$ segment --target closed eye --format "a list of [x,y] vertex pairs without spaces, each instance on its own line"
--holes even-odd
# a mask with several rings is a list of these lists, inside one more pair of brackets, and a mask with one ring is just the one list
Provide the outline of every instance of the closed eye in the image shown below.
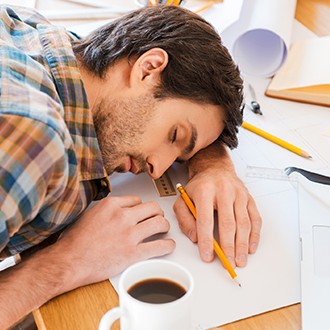
[[171,143],[174,143],[176,141],[177,135],[177,127],[173,132],[171,139]]

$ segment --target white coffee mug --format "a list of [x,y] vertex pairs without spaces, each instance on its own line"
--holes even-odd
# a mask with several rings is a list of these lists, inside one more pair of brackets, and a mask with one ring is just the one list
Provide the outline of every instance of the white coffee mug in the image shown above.
[[[102,318],[99,325],[99,330],[109,330],[114,322],[118,319],[120,319],[121,330],[192,330],[192,295],[194,287],[194,283],[192,275],[182,266],[174,262],[163,260],[154,259],[137,263],[126,269],[121,276],[119,282],[119,298],[120,306],[109,310]],[[166,302],[163,301],[168,299],[174,301]],[[166,291],[159,293],[160,290]],[[158,300],[156,303],[154,299]]]

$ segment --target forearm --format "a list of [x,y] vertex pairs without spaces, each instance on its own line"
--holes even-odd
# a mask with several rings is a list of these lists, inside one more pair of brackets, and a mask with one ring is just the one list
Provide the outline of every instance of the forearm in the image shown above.
[[38,252],[25,261],[0,273],[0,329],[6,329],[11,326],[29,313],[42,305],[52,298],[64,292],[68,291],[68,288],[73,286],[71,281],[73,277],[72,270],[69,265],[67,265],[59,259],[60,254],[55,245]]
[[235,173],[234,166],[225,146],[222,142],[216,141],[206,148],[201,150],[192,157],[188,162],[189,178],[191,178],[196,174],[206,170],[213,167],[220,167],[225,170]]

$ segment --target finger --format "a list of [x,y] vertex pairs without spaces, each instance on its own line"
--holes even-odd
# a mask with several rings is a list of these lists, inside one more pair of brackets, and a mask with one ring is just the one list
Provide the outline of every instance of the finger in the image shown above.
[[260,240],[260,234],[262,226],[262,219],[259,213],[256,205],[254,200],[251,197],[248,203],[248,210],[251,223],[251,228],[249,242],[249,253],[253,254],[254,253],[255,253],[258,247]]
[[236,225],[233,207],[232,198],[224,194],[218,202],[218,226],[220,245],[222,247],[223,251],[231,265],[234,267],[236,266],[235,259],[235,243]]
[[242,267],[246,266],[247,262],[249,247],[249,242],[251,227],[250,219],[247,208],[247,202],[245,198],[237,198],[235,205],[236,232],[235,257],[235,261],[237,266]]
[[213,233],[214,227],[214,205],[213,200],[207,197],[209,192],[207,190],[203,192],[201,191],[201,195],[196,197],[196,209],[197,217],[196,221],[197,225],[197,229],[198,245],[201,258],[203,261],[208,262],[212,261],[214,257],[213,241],[214,239]]
[[196,243],[197,241],[197,234],[196,221],[185,203],[181,197],[179,197],[173,206],[173,209],[175,213],[178,220],[179,226],[181,230],[192,242]]
[[154,235],[162,233],[166,233],[168,232],[170,228],[170,224],[165,218],[160,216],[156,216],[156,217],[151,218],[137,224],[136,228],[135,229],[135,237],[138,242],[141,242],[146,239]]
[[160,239],[158,240],[150,241],[141,243],[138,245],[138,249],[139,259],[142,260],[166,255],[172,253],[174,250],[176,245],[174,240],[170,239]]
[[131,207],[142,203],[141,199],[140,197],[136,195],[118,196],[113,196],[109,195],[100,202],[105,201],[103,202],[113,201],[117,203],[120,207]]
[[129,211],[131,214],[131,220],[137,223],[145,220],[152,217],[157,216],[164,216],[164,211],[160,208],[159,204],[153,201],[149,201],[151,202],[146,202],[133,206]]

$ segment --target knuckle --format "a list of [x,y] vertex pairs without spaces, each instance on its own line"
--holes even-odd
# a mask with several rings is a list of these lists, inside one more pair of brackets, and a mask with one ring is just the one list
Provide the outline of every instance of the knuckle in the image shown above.
[[159,213],[163,214],[163,211],[160,206],[156,201],[149,201],[144,204],[147,206],[149,206],[147,207],[154,211],[161,212]]
[[236,230],[236,226],[235,222],[232,217],[223,217],[220,224],[221,226],[221,231],[224,232],[229,232],[234,231]]
[[260,236],[261,237],[259,232],[253,232],[255,233],[251,233],[250,237],[250,241],[254,242],[258,242],[260,240]]
[[224,240],[226,241],[223,241],[221,245],[222,247],[227,253],[234,254],[235,249],[234,242],[228,241]]
[[244,217],[239,217],[237,220],[237,225],[242,229],[249,230],[251,229],[251,225],[250,218],[247,216],[242,216]]
[[204,239],[199,239],[198,241],[201,247],[201,248],[205,248],[206,246],[206,248],[210,246],[213,246],[213,239],[211,238],[202,238]]
[[163,239],[165,240],[161,240],[158,242],[158,246],[159,248],[160,254],[166,254],[172,252],[175,248],[176,244],[174,240],[170,239]]
[[248,243],[242,242],[240,242],[236,244],[236,250],[241,251],[247,251],[249,247]]
[[178,214],[179,210],[179,204],[177,200],[173,205],[173,211],[176,213],[174,214]]
[[262,219],[259,215],[258,217],[256,217],[251,221],[253,221],[253,225],[256,229],[256,231],[260,231],[262,226]]
[[158,217],[159,219],[159,226],[167,231],[169,231],[170,227],[170,222],[166,219],[163,217]]

